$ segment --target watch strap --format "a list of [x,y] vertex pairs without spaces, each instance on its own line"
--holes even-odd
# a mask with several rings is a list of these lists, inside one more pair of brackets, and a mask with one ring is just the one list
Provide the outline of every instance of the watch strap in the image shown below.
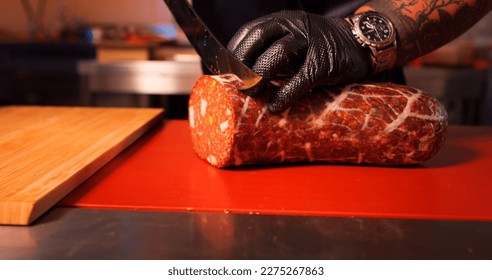
[[382,49],[378,49],[374,47],[369,47],[373,71],[376,73],[393,68],[396,62],[396,42]]
[[[374,73],[381,72],[393,68],[396,63],[396,59],[397,55],[396,50],[397,45],[396,40],[396,33],[393,34],[394,38],[392,42],[384,47],[380,47],[372,46],[370,42],[364,40],[362,34],[358,34],[355,27],[356,18],[360,18],[364,14],[359,14],[346,18],[352,27],[352,32],[356,39],[360,45],[368,50],[370,60],[372,65],[372,69]],[[371,11],[365,13],[376,13]],[[379,16],[386,18],[380,14],[378,14]],[[388,19],[388,22],[392,23]]]

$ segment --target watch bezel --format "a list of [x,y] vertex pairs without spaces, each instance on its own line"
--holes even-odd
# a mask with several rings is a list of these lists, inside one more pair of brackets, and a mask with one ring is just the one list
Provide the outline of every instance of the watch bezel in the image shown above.
[[[356,37],[363,46],[367,46],[374,47],[378,49],[386,47],[394,43],[395,37],[395,29],[391,21],[385,17],[378,13],[374,12],[368,12],[360,14],[353,18],[353,32]],[[390,36],[386,39],[382,41],[375,41],[365,36],[360,26],[363,19],[369,16],[375,16],[380,18],[384,20],[384,21],[388,26],[391,32]]]

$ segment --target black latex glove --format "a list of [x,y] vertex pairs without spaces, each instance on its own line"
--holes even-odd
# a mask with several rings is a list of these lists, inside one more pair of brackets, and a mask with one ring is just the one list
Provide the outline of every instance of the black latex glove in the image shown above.
[[269,100],[268,109],[271,113],[281,113],[296,100],[308,93],[316,86],[327,85],[344,84],[363,80],[369,73],[370,61],[367,53],[356,40],[351,31],[350,24],[343,19],[335,18],[326,18],[321,16],[300,11],[281,11],[252,21],[241,27],[228,44],[228,49],[237,57],[257,73],[264,78],[258,85],[244,92],[251,96],[257,96],[269,81],[284,78],[286,74],[290,77]]

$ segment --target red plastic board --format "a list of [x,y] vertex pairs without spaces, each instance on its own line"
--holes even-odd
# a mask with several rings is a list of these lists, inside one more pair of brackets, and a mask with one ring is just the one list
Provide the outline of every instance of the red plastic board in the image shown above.
[[406,168],[323,164],[283,165],[239,168],[224,170],[214,168],[198,158],[192,149],[187,121],[168,121],[139,140],[84,183],[59,204],[65,206],[96,208],[158,210],[163,211],[211,211],[258,214],[306,215],[445,219],[492,220],[492,192],[490,171],[492,166],[492,127],[473,127],[451,126],[446,143],[440,152],[432,159],[420,166]]

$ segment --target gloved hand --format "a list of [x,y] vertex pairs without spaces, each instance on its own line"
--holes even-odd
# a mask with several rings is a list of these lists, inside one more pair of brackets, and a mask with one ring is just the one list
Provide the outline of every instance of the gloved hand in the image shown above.
[[350,25],[346,20],[337,18],[326,18],[321,16],[300,11],[281,11],[252,21],[241,27],[228,44],[228,48],[233,54],[264,78],[259,84],[244,92],[251,96],[257,96],[270,80],[281,79],[287,75],[290,77],[269,100],[268,109],[271,113],[279,113],[283,111],[298,99],[307,94],[316,86],[342,84],[354,82],[363,80],[369,73],[371,64],[368,55],[352,34]]

